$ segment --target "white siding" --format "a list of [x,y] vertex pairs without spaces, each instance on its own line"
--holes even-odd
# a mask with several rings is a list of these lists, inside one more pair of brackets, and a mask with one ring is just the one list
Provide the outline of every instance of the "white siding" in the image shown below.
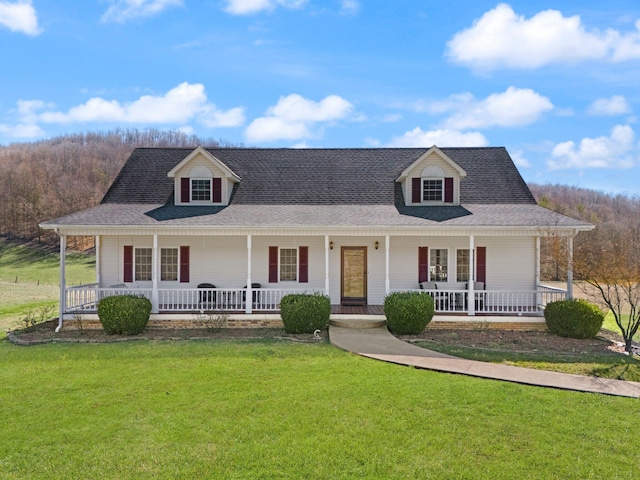
[[[289,288],[325,291],[325,255],[324,236],[266,236],[252,235],[252,282],[259,283],[265,288]],[[159,236],[158,248],[178,248],[182,246],[190,246],[190,283],[159,282],[159,288],[194,288],[200,283],[211,283],[220,288],[241,288],[247,284],[247,236]],[[475,236],[475,247],[485,246],[487,251],[487,290],[531,290],[535,288],[535,237],[491,237]],[[450,282],[456,282],[456,249],[469,249],[469,236],[435,237],[396,237],[390,236],[390,290],[418,289],[418,246],[448,249],[448,269]],[[367,295],[369,304],[378,305],[383,303],[385,295],[385,237],[332,236],[333,249],[329,251],[330,295],[332,304],[339,304],[341,295],[341,246],[367,247]],[[307,245],[309,254],[309,283],[289,282],[268,283],[268,258],[270,246],[293,248]],[[153,244],[153,236],[106,236],[101,236],[101,286],[107,286],[123,283],[123,246],[128,245],[151,248]],[[135,286],[150,287],[152,282],[134,282]],[[375,241],[379,241],[379,249],[375,249]]]
[[408,206],[412,203],[411,192],[411,182],[413,177],[420,177],[423,170],[427,167],[433,165],[442,169],[445,177],[454,177],[454,194],[453,198],[455,203],[459,203],[459,194],[460,180],[458,171],[436,153],[431,153],[430,155],[418,162],[416,164],[408,173],[408,177],[402,182],[402,188],[405,198],[405,202]]
[[213,177],[219,177],[223,179],[221,183],[222,193],[222,204],[228,204],[233,186],[233,182],[226,178],[225,172],[221,168],[210,161],[202,155],[198,155],[190,161],[176,172],[174,185],[175,193],[175,203],[180,205],[181,195],[181,178],[190,176],[190,172],[195,168],[200,166],[205,167],[211,171]]
[[476,237],[476,246],[487,246],[487,288],[491,290],[535,290],[535,273],[536,269],[535,242],[535,237]]
[[[486,246],[487,256],[486,263],[487,289],[494,290],[531,290],[535,288],[535,237],[489,237],[475,236],[475,247]],[[469,249],[469,237],[391,237],[390,264],[390,284],[392,290],[418,288],[418,247],[424,246],[433,249],[448,249],[448,273],[450,282],[456,282],[456,249]]]
[[[331,237],[334,247],[330,252],[330,295],[332,304],[340,304],[341,298],[341,247],[348,246],[367,247],[367,302],[371,305],[379,305],[383,304],[385,293],[385,254],[384,237]],[[375,241],[379,241],[379,249],[375,250]]]

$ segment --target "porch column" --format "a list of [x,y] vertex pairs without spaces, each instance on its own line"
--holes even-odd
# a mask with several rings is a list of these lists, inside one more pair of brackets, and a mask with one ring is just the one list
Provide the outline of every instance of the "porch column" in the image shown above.
[[573,236],[569,236],[567,239],[568,249],[567,247],[568,253],[567,280],[567,299],[573,299]]
[[158,257],[159,253],[158,248],[158,237],[156,233],[153,236],[152,263],[152,293],[151,297],[152,308],[151,313],[158,313],[159,308],[158,285]]
[[251,270],[252,258],[252,236],[247,234],[247,286],[245,306],[245,314],[251,314],[252,312],[253,292],[252,291],[252,274]]
[[538,306],[542,305],[543,300],[542,295],[540,290],[541,280],[540,268],[541,250],[541,240],[539,236],[537,236],[535,244],[535,260],[536,264],[535,277],[536,304]]
[[330,251],[329,242],[329,236],[325,234],[325,294],[326,296],[330,296],[329,287],[330,289],[329,276],[329,249]]
[[63,234],[60,234],[60,277],[59,281],[60,285],[59,308],[59,314],[58,325],[55,330],[55,332],[59,332],[63,325],[63,316],[66,310],[66,250],[67,236]]
[[390,235],[387,234],[385,237],[385,294],[388,295],[390,294]]
[[101,275],[101,236],[97,235],[94,240],[95,246],[96,265],[95,269],[96,277],[96,283],[98,284],[98,288],[100,287]]
[[541,281],[540,278],[541,272],[540,268],[541,248],[541,241],[540,237],[536,237],[535,248],[535,259],[536,263],[535,280],[536,290],[538,290]]
[[468,316],[475,316],[475,287],[474,283],[476,278],[475,267],[475,245],[474,236],[470,234],[469,239],[469,270],[468,293]]

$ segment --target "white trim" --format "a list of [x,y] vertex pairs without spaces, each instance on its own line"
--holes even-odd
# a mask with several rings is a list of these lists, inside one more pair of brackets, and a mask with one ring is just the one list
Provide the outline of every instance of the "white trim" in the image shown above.
[[59,281],[60,285],[59,300],[59,318],[58,325],[55,331],[59,332],[63,325],[64,312],[66,311],[66,248],[67,236],[61,233],[60,238],[60,277]]
[[178,164],[167,173],[168,178],[174,178],[178,171],[198,155],[202,155],[214,165],[220,168],[224,172],[226,177],[237,183],[241,181],[241,178],[221,161],[206,150],[200,146],[198,146]]
[[[152,296],[151,300],[152,306],[152,312],[157,314],[159,305],[158,288],[159,266],[159,257],[158,259],[160,253],[158,247],[158,235],[154,234],[153,238],[152,255]],[[135,246],[134,248],[134,271],[135,269]],[[135,278],[135,270],[134,272],[134,280]]]
[[[467,282],[468,298],[468,316],[475,316],[475,281],[476,277],[475,270],[475,239],[473,235],[469,235],[469,278]],[[456,272],[457,270],[457,264],[456,266]]]
[[457,171],[460,177],[466,177],[467,175],[466,171],[437,147],[438,146],[434,145],[404,170],[400,175],[395,181],[398,182],[404,181],[409,175],[412,170],[414,170],[417,165],[423,161],[429,156],[434,153],[440,157],[444,162],[448,164]]
[[329,260],[330,240],[328,235],[325,235],[325,291],[325,295],[330,297],[330,283],[329,264]]
[[252,260],[252,236],[247,234],[247,289],[245,299],[245,314],[252,314],[253,300],[252,277],[252,272],[251,268]]

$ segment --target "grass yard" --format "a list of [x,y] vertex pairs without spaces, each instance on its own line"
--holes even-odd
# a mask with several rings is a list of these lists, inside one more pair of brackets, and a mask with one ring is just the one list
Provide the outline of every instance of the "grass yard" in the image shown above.
[[[603,328],[614,332],[620,334],[620,330],[618,326],[615,321],[613,314],[609,311],[605,317],[605,320],[603,324]],[[640,330],[634,335],[633,340],[635,341],[640,342]],[[622,315],[623,322],[627,322],[622,324],[627,326],[629,316],[627,315]]]
[[638,400],[547,389],[424,371],[371,360],[342,352],[325,343],[306,345],[278,342],[140,342],[112,344],[56,344],[33,347],[17,347],[0,341],[0,439],[0,476],[4,479],[50,479],[85,478],[108,479],[213,478],[235,479],[268,478],[350,479],[357,478],[427,478],[446,479],[559,478],[629,479],[637,477],[640,455],[635,434]]
[[[18,321],[28,309],[37,310],[44,306],[50,306],[54,308],[54,316],[57,316],[59,292],[59,254],[46,252],[32,248],[0,242],[0,339],[5,336],[7,330],[18,326]],[[67,256],[66,268],[67,284],[72,285],[95,282],[95,257],[85,255],[71,254]]]

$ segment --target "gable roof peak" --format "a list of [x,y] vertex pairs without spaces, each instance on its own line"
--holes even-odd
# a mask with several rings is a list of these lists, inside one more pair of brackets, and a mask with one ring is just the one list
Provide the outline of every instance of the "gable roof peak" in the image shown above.
[[447,155],[438,147],[435,144],[425,152],[418,157],[415,161],[404,170],[402,172],[396,180],[396,182],[400,182],[407,178],[412,170],[421,162],[426,158],[433,154],[435,154],[439,157],[446,163],[456,170],[461,177],[466,177],[467,175],[466,171],[457,163],[453,160]]
[[174,178],[177,172],[194,158],[199,155],[201,155],[224,171],[226,177],[230,178],[233,182],[240,182],[241,178],[219,159],[214,156],[207,150],[201,146],[198,146],[190,152],[187,156],[171,169],[167,174],[167,177]]

